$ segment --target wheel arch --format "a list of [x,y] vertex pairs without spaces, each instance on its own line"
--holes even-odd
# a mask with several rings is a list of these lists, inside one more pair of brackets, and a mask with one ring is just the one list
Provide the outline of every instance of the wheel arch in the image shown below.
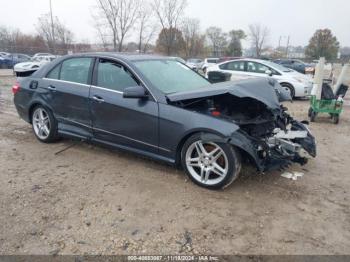
[[42,106],[51,111],[51,113],[53,113],[52,109],[44,103],[40,101],[33,101],[29,107],[28,111],[28,115],[29,123],[32,124],[32,114],[34,109],[39,106]]
[[214,130],[208,129],[201,129],[199,130],[193,130],[185,134],[179,142],[176,150],[176,154],[175,163],[177,167],[180,167],[181,161],[181,153],[183,146],[187,140],[193,135],[199,133],[208,134],[211,136],[206,138],[210,140],[222,142],[229,144],[237,149],[243,160],[248,160],[252,164],[259,170],[263,170],[263,166],[256,153],[253,146],[248,139],[238,132],[234,132],[232,136],[228,137]]
[[224,135],[215,130],[203,128],[198,129],[190,130],[184,134],[177,145],[175,155],[175,165],[178,167],[182,166],[181,165],[181,153],[183,146],[188,139],[195,134],[206,133],[212,134],[217,136],[221,138],[221,139],[224,138]]
[[294,85],[289,82],[283,81],[279,83],[281,84],[279,85],[283,86],[281,87],[286,86],[292,89],[294,94],[292,98],[294,98],[296,93]]

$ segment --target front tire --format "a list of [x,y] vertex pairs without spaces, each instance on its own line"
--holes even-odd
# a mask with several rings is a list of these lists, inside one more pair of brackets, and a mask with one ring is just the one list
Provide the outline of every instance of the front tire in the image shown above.
[[282,83],[281,86],[287,88],[289,91],[292,99],[296,98],[295,97],[295,90],[293,86],[287,83]]
[[57,133],[57,122],[50,110],[49,110],[43,106],[39,105],[32,110],[31,121],[32,119],[32,126],[34,133],[36,137],[40,142],[47,143],[51,143],[57,141],[59,137]]
[[241,168],[241,160],[239,152],[229,144],[216,142],[204,142],[201,138],[201,134],[193,134],[185,143],[182,149],[181,156],[181,160],[182,166],[190,179],[196,184],[202,187],[210,189],[220,189],[228,186],[238,178]]

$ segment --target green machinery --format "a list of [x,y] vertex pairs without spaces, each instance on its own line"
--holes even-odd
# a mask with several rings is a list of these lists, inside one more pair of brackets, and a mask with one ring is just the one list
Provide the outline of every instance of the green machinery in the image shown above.
[[319,113],[328,113],[331,117],[333,121],[333,123],[338,124],[339,122],[340,115],[343,110],[343,101],[342,99],[322,100],[323,99],[318,100],[314,94],[310,99],[310,103],[309,116],[311,122],[314,122],[316,117]]

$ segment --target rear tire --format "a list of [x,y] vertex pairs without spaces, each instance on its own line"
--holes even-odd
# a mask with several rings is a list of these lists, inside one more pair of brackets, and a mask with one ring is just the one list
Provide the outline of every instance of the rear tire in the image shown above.
[[220,189],[228,186],[238,178],[241,168],[241,158],[239,152],[229,144],[216,142],[203,142],[201,138],[201,134],[198,133],[191,136],[185,143],[181,152],[181,163],[183,168],[188,176],[195,184],[208,189]]
[[53,115],[51,111],[45,107],[41,105],[37,105],[32,111],[31,117],[32,125],[33,130],[36,137],[40,142],[47,143],[51,143],[56,141],[59,139],[58,132],[58,127],[57,122]]

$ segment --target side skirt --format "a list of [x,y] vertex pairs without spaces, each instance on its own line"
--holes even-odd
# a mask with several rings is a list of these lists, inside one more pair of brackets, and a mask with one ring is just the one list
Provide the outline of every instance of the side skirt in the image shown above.
[[154,159],[174,165],[175,163],[175,159],[167,158],[156,154],[141,150],[126,146],[113,143],[93,138],[90,140],[95,143],[105,145],[103,146],[109,147],[115,149],[119,149],[127,151],[133,153],[145,156],[149,158]]
[[89,137],[85,137],[77,134],[66,131],[59,130],[58,133],[63,137],[76,139],[87,142],[93,143],[107,147],[113,149],[118,149],[137,154],[142,155],[146,157],[173,165],[175,165],[175,159],[167,158],[159,155],[130,147],[109,142]]

